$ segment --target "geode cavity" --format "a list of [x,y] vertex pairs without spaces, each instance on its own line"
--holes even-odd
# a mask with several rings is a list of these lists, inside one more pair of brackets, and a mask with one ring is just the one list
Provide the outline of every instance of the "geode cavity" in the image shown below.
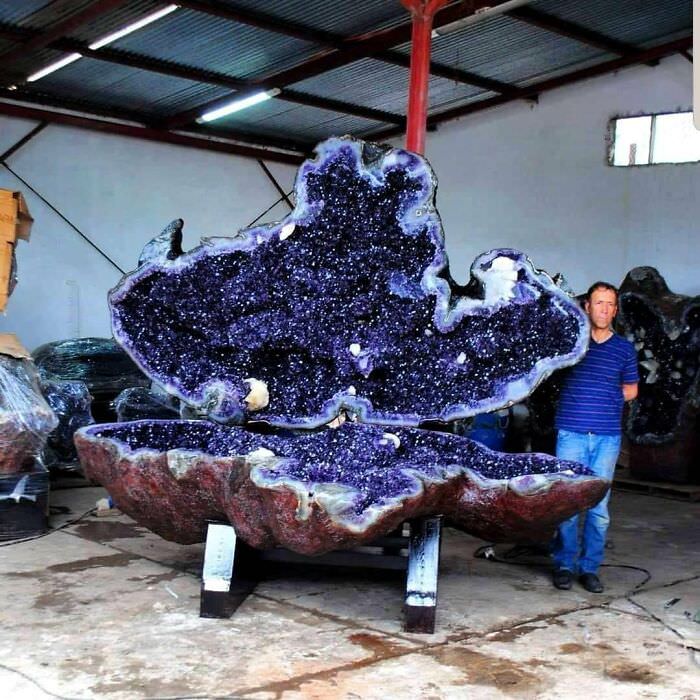
[[85,427],[76,433],[76,444],[88,477],[105,485],[120,509],[165,538],[186,543],[204,540],[207,519],[229,520],[239,536],[254,547],[265,548],[278,544],[301,553],[314,554],[364,544],[392,530],[408,518],[441,512],[466,531],[493,541],[546,540],[560,521],[600,500],[608,485],[581,465],[538,454],[508,455],[494,452],[472,440],[448,434],[409,428],[383,429],[377,426],[347,423],[338,428],[315,431],[276,431],[269,435],[203,421],[138,421]]
[[303,163],[296,181],[296,209],[281,223],[247,229],[234,238],[206,238],[198,249],[182,253],[182,222],[177,221],[144,249],[138,269],[125,277],[110,296],[114,336],[149,377],[204,415],[223,423],[240,423],[252,417],[285,427],[317,427],[333,419],[341,409],[348,409],[364,422],[411,426],[426,420],[449,420],[495,409],[524,398],[545,375],[582,357],[588,338],[586,319],[576,304],[520,252],[503,248],[480,256],[473,265],[469,285],[459,286],[450,277],[440,220],[434,207],[435,177],[425,160],[414,154],[342,137],[319,144],[316,159]]

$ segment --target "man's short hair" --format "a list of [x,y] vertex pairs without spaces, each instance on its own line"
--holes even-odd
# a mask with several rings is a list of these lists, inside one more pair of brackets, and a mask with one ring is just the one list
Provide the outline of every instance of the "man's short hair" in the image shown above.
[[613,284],[603,281],[599,280],[590,286],[585,296],[585,301],[590,301],[592,295],[595,290],[602,289],[612,291],[615,295],[617,301],[619,295],[618,290]]

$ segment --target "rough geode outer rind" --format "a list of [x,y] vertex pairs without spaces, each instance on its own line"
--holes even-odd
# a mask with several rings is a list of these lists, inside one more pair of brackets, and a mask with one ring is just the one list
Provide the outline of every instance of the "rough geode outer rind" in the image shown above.
[[317,157],[302,164],[296,181],[296,209],[281,223],[247,229],[234,238],[204,239],[202,246],[182,254],[182,222],[175,222],[144,249],[138,269],[125,277],[110,295],[114,336],[147,375],[186,403],[221,423],[240,423],[252,417],[285,427],[317,427],[333,419],[343,407],[355,413],[363,422],[411,426],[426,420],[450,420],[489,411],[524,398],[551,371],[574,363],[584,354],[588,340],[587,319],[574,302],[520,252],[501,248],[478,257],[468,286],[459,286],[450,276],[440,220],[434,207],[435,178],[428,164],[416,154],[344,138],[328,140],[317,147]]
[[276,431],[266,434],[204,421],[153,421],[88,426],[76,432],[76,444],[88,477],[104,484],[120,509],[161,536],[185,544],[204,540],[207,519],[229,519],[240,537],[257,549],[280,545],[301,553],[314,554],[364,544],[391,530],[409,518],[441,512],[470,533],[498,542],[547,539],[556,525],[570,515],[599,501],[609,484],[580,465],[539,454],[499,454],[465,437],[401,427],[388,432],[377,426],[347,423],[339,428],[316,431]]
[[685,437],[687,433],[697,433],[700,417],[700,296],[691,297],[671,292],[664,279],[654,267],[643,266],[630,270],[620,287],[619,312],[616,326],[635,346],[640,368],[639,394],[630,411],[626,424],[626,434],[634,442],[641,445],[663,445]]

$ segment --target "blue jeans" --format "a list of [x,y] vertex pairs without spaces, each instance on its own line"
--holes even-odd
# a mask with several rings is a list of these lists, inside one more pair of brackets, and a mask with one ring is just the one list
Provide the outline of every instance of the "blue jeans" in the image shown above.
[[[582,538],[579,546],[579,513],[560,524],[553,547],[553,557],[556,568],[566,569],[572,572],[596,574],[603,560],[607,529],[609,525],[608,503],[610,496],[609,488],[602,500],[592,508],[584,512],[584,520]],[[600,435],[559,430],[557,436],[556,454],[558,458],[576,461],[585,465],[596,475],[611,482],[621,445],[621,435]]]

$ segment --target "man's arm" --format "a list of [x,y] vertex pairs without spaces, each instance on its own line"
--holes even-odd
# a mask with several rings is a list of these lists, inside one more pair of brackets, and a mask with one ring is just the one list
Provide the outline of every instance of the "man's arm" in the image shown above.
[[625,402],[631,401],[637,397],[638,393],[638,383],[628,383],[622,384],[622,391]]

